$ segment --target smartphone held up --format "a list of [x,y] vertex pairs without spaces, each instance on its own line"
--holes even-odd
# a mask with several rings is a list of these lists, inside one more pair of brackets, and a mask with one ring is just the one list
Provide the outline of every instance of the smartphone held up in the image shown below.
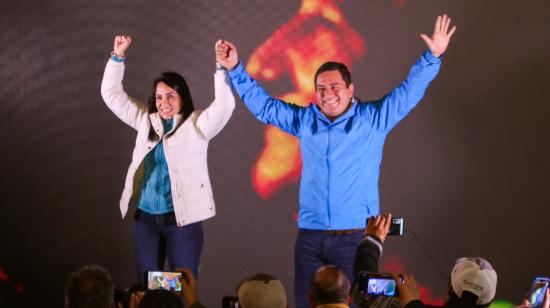
[[542,307],[544,300],[545,295],[550,284],[550,278],[541,276],[538,276],[534,278],[531,288],[528,300],[529,300],[529,306],[534,308],[538,308]]
[[146,277],[145,281],[147,282],[147,289],[150,290],[159,289],[163,289],[175,292],[182,292],[182,286],[180,278],[185,278],[181,272],[175,272],[153,271],[146,271],[145,273]]
[[380,295],[390,297],[398,296],[398,290],[394,278],[390,275],[392,274],[384,273],[360,272],[358,279],[358,288],[359,292],[366,296]]

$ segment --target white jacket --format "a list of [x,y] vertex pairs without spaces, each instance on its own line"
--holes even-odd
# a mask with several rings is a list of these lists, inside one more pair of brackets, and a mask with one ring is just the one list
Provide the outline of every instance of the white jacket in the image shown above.
[[[123,219],[127,212],[130,200],[137,201],[143,175],[143,162],[146,155],[162,140],[166,160],[170,177],[173,205],[178,226],[182,226],[207,219],[215,215],[215,207],[211,185],[208,172],[207,159],[207,152],[209,140],[219,133],[228,121],[235,107],[235,100],[225,71],[217,71],[214,76],[215,82],[215,98],[211,105],[203,111],[194,111],[183,123],[181,114],[175,115],[173,128],[163,136],[163,128],[161,119],[158,113],[149,114],[147,106],[128,96],[123,89],[122,82],[125,68],[124,63],[109,60],[106,66],[101,86],[101,94],[106,104],[113,113],[125,123],[137,130],[137,138],[120,203],[120,208]],[[151,125],[160,137],[160,141],[153,141],[147,140]]]

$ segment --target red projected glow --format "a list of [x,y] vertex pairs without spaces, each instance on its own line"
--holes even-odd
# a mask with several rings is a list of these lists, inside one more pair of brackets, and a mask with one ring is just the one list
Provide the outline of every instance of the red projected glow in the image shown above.
[[10,283],[18,294],[23,294],[24,292],[24,285],[21,283],[17,283],[12,281],[12,280],[8,275],[4,269],[0,266],[0,281]]
[[393,3],[396,6],[400,8],[404,7],[406,5],[407,1],[408,0],[394,0]]
[[[401,273],[408,272],[414,276],[414,270],[407,270],[404,263],[398,255],[389,255],[384,257],[385,261],[381,264],[380,268],[380,272],[389,273],[393,272],[397,273]],[[418,288],[419,286],[420,299],[426,304],[437,306],[441,306],[445,303],[446,297],[438,297],[434,295],[433,290],[419,283]]]
[[[277,96],[283,100],[306,107],[315,97],[313,77],[317,68],[326,61],[338,61],[344,63],[351,69],[353,62],[365,54],[365,42],[361,37],[348,23],[334,0],[302,0],[301,6],[297,14],[288,22],[279,28],[264,42],[254,51],[247,64],[247,70],[255,79],[265,81],[276,81],[287,77],[291,82],[294,88],[289,92]],[[281,188],[284,184],[296,182],[300,175],[302,165],[298,140],[272,126],[267,126],[264,133],[264,147],[252,169],[252,183],[255,190],[262,198],[268,199]]]

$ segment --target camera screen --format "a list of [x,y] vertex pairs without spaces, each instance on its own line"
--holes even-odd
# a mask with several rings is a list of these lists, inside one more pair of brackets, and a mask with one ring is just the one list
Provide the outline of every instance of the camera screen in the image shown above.
[[403,218],[394,218],[393,220],[392,218],[392,223],[390,224],[389,233],[387,234],[392,235],[402,235],[403,233]]
[[367,293],[373,295],[396,296],[396,288],[395,281],[391,278],[374,278],[370,277],[368,281]]
[[177,292],[181,292],[181,284],[179,278],[182,274],[178,272],[171,272],[151,271],[147,271],[147,286],[149,290],[156,289],[163,289]]

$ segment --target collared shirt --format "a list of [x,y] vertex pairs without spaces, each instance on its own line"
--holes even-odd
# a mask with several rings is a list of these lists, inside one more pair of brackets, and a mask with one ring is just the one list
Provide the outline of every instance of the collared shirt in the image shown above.
[[383,145],[390,130],[418,104],[430,82],[434,79],[440,69],[440,60],[427,50],[413,66],[406,80],[380,100],[368,102],[356,102],[343,114],[333,121],[329,120],[314,103],[304,108],[269,96],[246,71],[240,63],[228,73],[234,87],[247,107],[257,119],[265,123],[274,125],[299,139],[303,164],[300,188],[300,203],[298,224],[299,228],[318,230],[340,230],[364,228],[366,218],[379,213],[379,198],[378,185]]
[[[171,184],[166,160],[163,147],[162,139],[146,156],[144,160],[144,176],[142,181],[140,195],[138,203],[138,208],[150,214],[164,214],[174,211],[172,201]],[[162,120],[164,131],[164,135],[171,130],[174,123],[173,118],[168,120]]]

